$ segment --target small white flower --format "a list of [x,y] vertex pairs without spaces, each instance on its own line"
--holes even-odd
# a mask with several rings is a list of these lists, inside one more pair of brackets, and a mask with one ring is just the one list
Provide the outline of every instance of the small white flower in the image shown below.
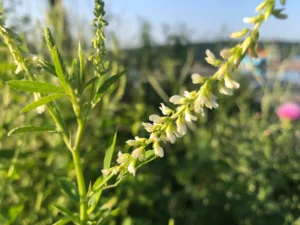
[[122,154],[121,150],[120,152],[119,150],[118,155],[117,163],[122,164],[127,162],[129,158],[129,154],[128,153]]
[[177,95],[172,96],[169,100],[170,102],[176,105],[179,105],[184,103],[184,97]]
[[38,56],[36,55],[35,54],[32,58],[33,61],[37,61],[38,60]]
[[174,111],[164,105],[165,104],[161,103],[161,107],[159,107],[163,114],[164,115],[168,115],[172,113]]
[[241,85],[237,82],[233,80],[227,75],[227,77],[226,75],[224,79],[225,85],[226,87],[230,89],[238,89],[240,86]]
[[213,108],[217,108],[218,106],[218,104],[216,100],[217,99],[216,96],[215,96],[209,92],[209,93],[204,92],[206,91],[202,91],[199,95],[195,102],[195,104],[200,104],[201,106],[205,106],[204,105],[208,108],[212,109]]
[[16,68],[15,74],[17,74],[22,71],[23,71],[24,68],[23,67],[21,63],[18,63],[17,70]]
[[207,48],[206,53],[207,57],[213,59],[215,59],[215,57],[214,53],[213,53],[208,49]]
[[155,123],[155,124],[159,124],[163,122],[165,118],[163,117],[161,117],[155,114],[149,116],[149,120]]
[[222,62],[220,60],[216,59],[214,54],[209,50],[206,50],[206,53],[207,57],[205,59],[207,62],[208,63],[216,67],[217,66],[219,66]]
[[174,133],[173,126],[172,124],[168,126],[166,130],[166,134],[168,139],[171,143],[175,143],[175,141],[176,139],[174,134],[173,131]]
[[132,155],[131,153],[132,158],[137,159],[140,157],[144,150],[144,148],[142,147],[140,147],[138,148],[134,150],[133,149]]
[[158,157],[163,157],[164,156],[164,152],[162,148],[160,147],[159,142],[155,141],[157,142],[154,142],[153,146],[155,155],[160,156]]
[[183,120],[181,116],[176,120],[177,131],[179,134],[184,135],[186,134],[187,129],[186,125]]
[[185,110],[185,119],[187,122],[196,121],[197,119],[197,117],[193,116],[188,108]]
[[101,171],[104,176],[108,176],[111,172],[110,169],[102,169]]
[[201,116],[205,116],[205,114],[204,110],[201,105],[197,102],[195,102],[193,106],[193,110],[197,113],[201,115]]
[[231,96],[233,93],[233,91],[225,86],[220,86],[219,88],[219,92],[222,94]]
[[241,38],[247,34],[250,30],[251,29],[247,28],[236,32],[234,32],[229,36],[232,38],[237,39]]
[[211,109],[215,108],[219,108],[217,107],[219,106],[216,100],[218,98],[212,94],[210,94],[210,95],[205,103],[205,105],[206,107]]
[[153,133],[153,125],[150,123],[146,123],[142,122],[142,126],[143,125],[145,130],[151,133],[152,131]]
[[128,167],[128,172],[132,174],[134,175],[132,176],[135,176],[136,170],[134,163],[135,162],[131,162]]
[[126,143],[131,146],[135,146],[137,143],[137,141],[135,140],[129,139],[131,140],[127,140]]
[[190,91],[192,92],[186,91],[184,91],[184,94],[185,98],[190,99],[192,99],[196,97],[196,91]]
[[191,75],[192,80],[193,84],[199,84],[204,82],[205,80],[205,78],[200,75],[201,74],[195,73]]
[[232,95],[233,93],[233,91],[227,87],[226,88],[225,84],[223,80],[219,82],[218,87],[220,93],[226,95]]
[[150,139],[154,140],[155,141],[159,141],[159,139],[155,133],[151,133],[150,135]]
[[[37,113],[42,114],[45,110],[45,105],[42,105],[36,108],[37,112]],[[40,99],[40,95],[38,93],[34,93],[34,97],[35,101],[39,100]]]
[[221,50],[220,55],[223,59],[227,59],[231,57],[233,54],[233,50],[229,48],[223,48],[225,49]]
[[252,18],[247,17],[245,18],[243,18],[243,22],[246,23],[254,24],[257,20],[255,17],[250,17]]
[[119,173],[120,169],[120,167],[118,166],[116,166],[110,169],[112,169],[112,174],[117,175]]

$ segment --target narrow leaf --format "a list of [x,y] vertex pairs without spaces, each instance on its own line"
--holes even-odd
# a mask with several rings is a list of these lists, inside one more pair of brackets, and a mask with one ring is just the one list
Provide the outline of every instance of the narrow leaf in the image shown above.
[[65,218],[61,219],[53,224],[51,225],[64,225],[70,222],[71,220],[71,218]]
[[66,94],[54,94],[52,95],[51,95],[41,98],[38,100],[34,102],[29,104],[20,111],[20,113],[23,113],[29,111],[38,107],[42,105],[46,104],[55,100],[62,97],[67,96]]
[[53,206],[57,209],[63,214],[67,216],[73,220],[74,221],[79,222],[78,218],[76,218],[78,217],[74,215],[71,211],[66,208],[56,204],[53,204]]
[[67,81],[66,81],[64,72],[63,65],[60,58],[59,53],[55,45],[53,48],[52,55],[55,68],[56,72],[56,73],[61,84],[64,88],[67,92],[68,90],[68,86]]
[[90,79],[85,85],[83,89],[85,89],[90,85],[95,82],[100,78],[98,77],[94,77]]
[[81,84],[84,84],[85,82],[84,71],[83,73],[84,69],[84,61],[83,54],[80,42],[79,41],[78,50],[79,63],[80,73],[80,80]]
[[50,63],[44,60],[39,60],[39,66],[43,69],[48,72],[52,75],[56,76],[57,78],[57,76],[54,65],[53,65]]
[[88,202],[88,214],[92,213],[96,207],[98,202],[100,199],[102,193],[102,189],[96,192],[96,193],[92,195]]
[[8,133],[8,136],[12,136],[10,135],[20,133],[33,132],[39,132],[44,131],[53,132],[57,132],[56,128],[53,126],[22,126],[15,128]]
[[109,78],[105,81],[104,82],[100,87],[97,92],[98,96],[97,96],[98,98],[101,97],[104,92],[113,84],[120,79],[121,76],[125,74],[126,70],[126,69],[121,72]]
[[62,178],[59,180],[60,186],[61,188],[66,195],[72,200],[78,203],[80,198],[79,197],[78,189],[74,182],[71,181],[66,178]]
[[30,92],[48,93],[63,92],[65,91],[60,87],[49,83],[45,83],[33,81],[27,81],[12,80],[7,82],[7,84],[12,88],[18,90]]
[[[115,132],[113,136],[114,137],[111,137],[109,144],[109,146],[105,154],[104,160],[104,164],[103,169],[109,169],[111,164],[113,154],[115,147],[117,136],[117,132]],[[105,178],[104,174],[103,177],[104,178]]]

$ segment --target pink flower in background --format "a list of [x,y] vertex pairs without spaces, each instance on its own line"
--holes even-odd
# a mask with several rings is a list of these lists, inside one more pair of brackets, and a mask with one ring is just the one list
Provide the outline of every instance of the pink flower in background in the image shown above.
[[300,107],[297,103],[291,102],[283,104],[277,109],[277,116],[280,118],[285,118],[291,120],[296,120],[300,118]]

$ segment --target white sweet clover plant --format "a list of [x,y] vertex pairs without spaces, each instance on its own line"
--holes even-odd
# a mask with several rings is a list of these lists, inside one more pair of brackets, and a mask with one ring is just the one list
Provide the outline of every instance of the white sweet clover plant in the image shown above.
[[[243,19],[244,23],[254,24],[252,29],[247,28],[233,33],[229,36],[234,39],[240,39],[245,38],[242,42],[231,48],[225,48],[220,53],[221,59],[216,58],[215,54],[209,50],[206,50],[206,61],[211,65],[218,68],[216,73],[209,77],[204,77],[198,74],[194,74],[191,76],[193,84],[201,84],[200,90],[189,91],[185,91],[183,95],[174,95],[168,100],[177,106],[174,110],[162,104],[160,108],[163,116],[153,115],[149,116],[150,123],[141,123],[149,134],[149,138],[142,138],[137,136],[134,140],[128,140],[126,143],[134,148],[131,153],[118,152],[117,166],[102,170],[103,174],[107,176],[119,175],[118,179],[122,179],[127,173],[136,174],[136,169],[142,165],[158,157],[164,157],[164,151],[161,143],[166,142],[175,143],[176,139],[185,135],[187,131],[186,124],[197,120],[196,114],[204,116],[205,112],[204,108],[213,109],[218,108],[217,98],[212,91],[213,84],[217,83],[218,90],[220,94],[228,95],[232,95],[234,90],[239,88],[240,84],[232,79],[231,75],[236,70],[248,50],[252,57],[257,57],[255,49],[259,36],[259,27],[272,15],[277,18],[284,19],[288,16],[282,13],[283,9],[275,9],[275,0],[266,0],[257,6],[256,11],[259,14],[253,17]],[[285,5],[285,1],[281,1],[281,5]]]
[[[93,41],[94,53],[90,58],[94,66],[94,75],[88,82],[84,72],[84,60],[80,44],[78,50],[78,57],[77,72],[67,71],[62,57],[48,28],[45,28],[45,36],[50,55],[53,63],[40,59],[22,51],[18,37],[12,31],[5,27],[0,14],[0,34],[12,55],[17,67],[15,73],[24,73],[24,80],[14,80],[6,82],[9,86],[15,89],[29,92],[34,94],[35,102],[31,103],[21,110],[21,114],[35,108],[41,114],[46,107],[54,122],[55,127],[39,126],[24,126],[13,129],[9,134],[36,131],[54,131],[60,133],[65,144],[72,154],[74,168],[76,173],[78,194],[75,199],[78,203],[79,213],[73,213],[61,206],[56,206],[57,209],[68,216],[57,223],[72,221],[76,224],[99,224],[94,222],[98,217],[91,218],[99,200],[103,189],[114,187],[128,174],[135,175],[138,168],[156,158],[165,156],[162,146],[162,142],[175,143],[176,139],[185,135],[187,131],[187,124],[197,120],[196,114],[204,115],[205,108],[213,109],[218,107],[217,98],[213,92],[213,86],[216,82],[220,94],[232,95],[234,90],[239,88],[240,84],[233,80],[231,75],[236,70],[248,49],[252,57],[257,57],[255,49],[259,36],[259,27],[272,15],[280,19],[285,19],[286,15],[282,13],[283,9],[275,9],[275,0],[265,0],[255,9],[259,14],[251,18],[245,18],[243,22],[253,24],[253,29],[245,29],[231,34],[231,38],[240,39],[245,39],[234,47],[223,49],[220,53],[221,59],[217,58],[210,50],[206,51],[206,61],[211,65],[218,68],[216,73],[209,77],[203,77],[198,74],[193,74],[191,78],[194,84],[201,84],[199,90],[191,91],[185,91],[183,95],[175,95],[170,98],[170,102],[177,106],[174,110],[162,104],[160,108],[162,115],[153,115],[149,116],[150,123],[141,123],[149,134],[147,138],[136,137],[132,140],[128,140],[127,144],[132,146],[132,153],[126,153],[118,152],[117,166],[109,167],[116,138],[114,135],[112,149],[106,153],[102,174],[88,189],[86,186],[81,161],[80,150],[86,124],[92,110],[97,104],[107,88],[120,78],[124,71],[108,78],[102,83],[100,77],[107,74],[108,69],[104,58],[106,53],[104,30],[108,23],[104,19],[105,13],[103,0],[95,0],[94,18],[93,23],[96,35]],[[59,104],[55,100],[66,97],[72,105],[77,124],[75,132],[66,126],[60,113]],[[37,81],[38,77],[33,72],[37,66],[54,75],[61,85]],[[107,185],[109,180],[116,175],[118,176],[116,182],[111,185]],[[84,89],[89,95],[88,101],[83,95]],[[70,187],[74,187],[71,181],[64,180]],[[284,5],[286,1],[282,0],[280,4]],[[67,194],[71,191],[63,188]],[[70,198],[75,197],[70,194]]]

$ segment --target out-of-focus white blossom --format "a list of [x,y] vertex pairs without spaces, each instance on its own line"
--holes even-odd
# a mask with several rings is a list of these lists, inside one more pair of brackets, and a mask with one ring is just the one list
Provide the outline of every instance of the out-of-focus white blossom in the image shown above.
[[122,164],[127,162],[129,158],[130,157],[128,153],[123,154],[120,150],[118,153],[118,156],[117,163]]
[[183,97],[179,95],[176,95],[172,96],[169,100],[170,102],[176,105],[180,105],[184,103],[184,97]]
[[161,102],[161,107],[159,107],[162,112],[163,115],[168,115],[172,113],[174,111],[172,110],[166,106],[162,103]]
[[159,142],[155,141],[157,142],[154,142],[153,146],[155,155],[160,156],[158,157],[163,157],[164,156],[164,152],[162,148],[160,147]]
[[233,80],[228,76],[225,76],[224,80],[225,84],[226,87],[230,89],[238,89],[240,86],[241,85],[237,82]]
[[132,174],[134,175],[132,176],[135,176],[136,170],[134,163],[135,162],[131,162],[128,167],[128,172]]
[[185,135],[187,130],[186,124],[184,122],[181,116],[179,117],[178,117],[177,121],[176,119],[177,132],[181,134],[181,135]]

